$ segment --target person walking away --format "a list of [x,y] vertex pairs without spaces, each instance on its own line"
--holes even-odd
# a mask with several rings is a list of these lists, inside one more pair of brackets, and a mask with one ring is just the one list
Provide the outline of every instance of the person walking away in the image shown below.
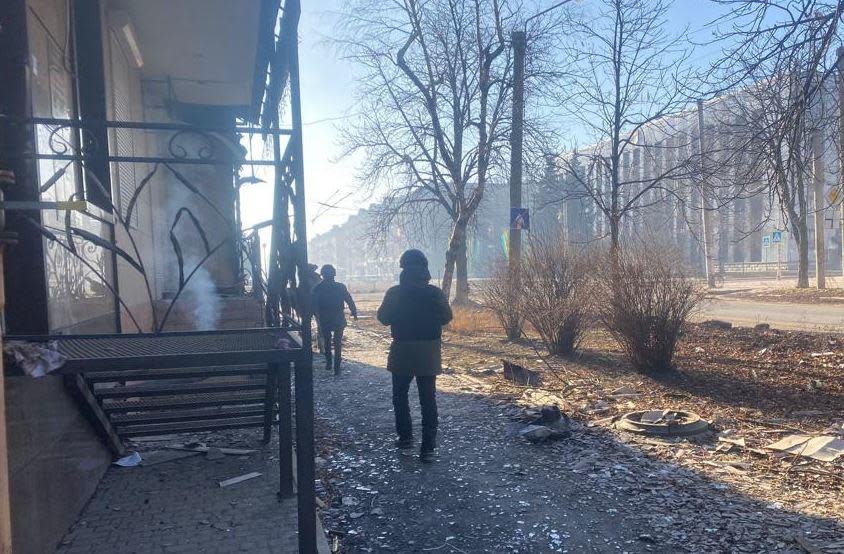
[[436,377],[442,371],[441,354],[442,327],[452,319],[452,313],[445,296],[439,288],[429,283],[431,279],[427,259],[421,251],[412,249],[403,253],[400,259],[401,270],[399,284],[388,290],[377,313],[378,321],[391,327],[392,344],[389,351],[387,369],[392,373],[392,395],[398,439],[395,445],[406,455],[412,451],[413,441],[412,423],[408,396],[410,384],[415,378],[422,412],[422,440],[420,450],[420,460],[426,464],[435,461],[435,453],[438,422],[438,413],[436,399]]
[[352,316],[357,321],[357,309],[353,299],[345,285],[336,281],[336,269],[331,265],[324,265],[320,272],[323,280],[314,288],[313,297],[314,313],[318,321],[318,326],[323,339],[323,344],[326,363],[326,369],[332,369],[332,359],[335,374],[339,374],[341,367],[343,334],[346,324],[344,308],[347,304]]
[[[307,267],[308,268],[303,285],[305,289],[313,300],[315,288],[322,282],[322,278],[318,270],[318,266],[310,262]],[[324,347],[323,340],[318,318],[314,317],[314,321],[316,325],[316,338],[318,353],[324,353]]]

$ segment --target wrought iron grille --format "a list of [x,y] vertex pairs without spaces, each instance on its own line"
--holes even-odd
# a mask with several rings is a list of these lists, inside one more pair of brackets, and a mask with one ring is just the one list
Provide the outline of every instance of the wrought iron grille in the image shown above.
[[[230,247],[241,292],[251,293],[263,303],[267,325],[279,325],[284,317],[300,316],[303,308],[297,300],[297,266],[304,258],[304,239],[296,236],[297,218],[304,218],[304,200],[295,192],[297,137],[292,128],[243,124],[216,127],[171,123],[117,121],[93,122],[79,119],[32,118],[19,123],[34,126],[36,143],[26,154],[38,162],[40,199],[50,201],[109,198],[105,205],[90,204],[84,210],[46,213],[41,218],[31,215],[25,219],[48,239],[46,260],[53,297],[69,297],[83,302],[111,295],[139,332],[163,332],[174,306],[189,283],[213,255]],[[137,235],[163,232],[159,216],[156,230],[142,228],[137,216],[143,193],[157,186],[180,189],[192,201],[174,211],[165,235],[178,264],[178,278],[169,304],[162,308],[153,294],[152,264],[142,254]],[[270,227],[271,251],[265,251],[254,227],[242,230],[239,215],[239,191],[242,186],[264,181],[274,182],[273,218],[257,228]],[[144,282],[152,317],[151,325],[146,328],[122,297],[107,263],[107,256],[128,264]],[[202,167],[231,168],[230,199],[213,198],[202,181]],[[96,130],[104,128],[107,133],[115,129],[134,136],[133,142],[149,145],[148,152],[120,153],[114,144],[100,144]],[[134,178],[130,194],[112,193],[110,181],[117,167],[132,166]],[[195,245],[181,243],[177,231],[182,227],[190,228],[199,238]],[[108,176],[98,175],[92,168],[94,160],[105,160],[113,170]],[[129,242],[119,247],[112,237],[116,227]]]

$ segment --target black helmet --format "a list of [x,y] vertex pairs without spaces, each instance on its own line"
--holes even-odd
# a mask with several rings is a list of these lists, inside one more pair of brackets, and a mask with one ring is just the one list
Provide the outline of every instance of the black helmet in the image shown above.
[[336,270],[334,266],[330,264],[325,264],[327,265],[323,265],[320,271],[321,276],[325,279],[332,279],[336,277]]
[[423,252],[417,249],[409,249],[402,254],[400,258],[399,264],[402,269],[415,266],[428,268],[428,261]]

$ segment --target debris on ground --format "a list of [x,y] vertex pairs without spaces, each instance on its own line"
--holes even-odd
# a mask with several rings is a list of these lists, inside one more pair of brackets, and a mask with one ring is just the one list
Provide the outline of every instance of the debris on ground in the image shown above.
[[[558,551],[770,552],[796,554],[796,533],[825,548],[844,536],[844,456],[828,463],[762,448],[790,434],[844,437],[843,386],[844,351],[830,335],[768,329],[687,327],[679,344],[674,371],[654,376],[632,372],[616,342],[605,332],[588,329],[577,357],[540,359],[529,341],[503,341],[500,332],[462,334],[443,332],[443,363],[454,371],[440,380],[441,430],[440,463],[423,467],[415,457],[399,457],[392,446],[391,419],[388,380],[382,376],[389,331],[372,323],[353,325],[348,332],[350,368],[347,378],[337,383],[327,377],[317,381],[319,414],[326,432],[318,444],[332,444],[318,454],[327,461],[318,474],[326,489],[326,528],[341,530],[342,552],[414,552],[458,548],[465,551],[548,551],[552,535],[559,537]],[[652,436],[621,431],[612,424],[631,411],[658,411],[693,408],[712,431],[686,437]],[[517,434],[525,425],[540,424],[541,406],[556,404],[571,415],[577,434],[568,441],[535,447]],[[504,359],[523,368],[536,368],[542,384],[525,386],[505,377],[501,371],[484,372]],[[391,506],[384,516],[370,517],[371,506]],[[353,494],[363,505],[343,506],[340,499]],[[806,390],[812,379],[824,383],[822,390]],[[595,543],[584,548],[581,526]],[[357,490],[361,485],[381,492],[370,496]],[[836,355],[813,357],[809,353],[829,351]],[[445,548],[445,536],[459,536]],[[350,519],[350,513],[366,513],[365,517]],[[642,528],[649,537],[638,540]]]
[[634,398],[638,398],[642,394],[635,389],[629,386],[622,386],[612,391],[610,394],[613,398],[617,400],[621,399]]
[[698,415],[692,412],[672,410],[649,410],[626,413],[615,425],[618,429],[635,433],[664,436],[688,436],[703,433],[709,430],[709,424]]
[[131,452],[131,453],[113,462],[113,465],[124,467],[135,467],[139,465],[142,460],[140,453],[136,452]]
[[503,374],[505,378],[520,385],[529,386],[538,386],[541,382],[541,374],[536,371],[528,369],[522,366],[507,360],[502,360],[503,368]]
[[246,474],[235,477],[219,482],[219,487],[224,488],[236,484],[259,477],[263,474],[259,472],[251,472]]
[[15,365],[27,375],[34,378],[40,378],[64,365],[66,358],[58,350],[57,341],[49,341],[45,343],[41,343],[18,341],[9,341],[3,347],[4,353],[14,359]]
[[224,459],[225,455],[220,448],[212,447],[207,450],[206,455],[207,460],[215,460]]
[[187,444],[174,444],[166,446],[166,449],[187,451],[201,453],[210,453],[212,450],[216,453],[211,456],[215,456],[219,453],[225,455],[245,456],[246,455],[254,454],[258,450],[252,449],[233,448],[221,447],[211,447],[207,446],[203,443],[189,443]]
[[140,463],[141,466],[151,466],[185,458],[200,455],[201,452],[168,450],[152,450],[154,451],[144,452],[142,461]]
[[555,404],[542,406],[538,413],[531,411],[532,414],[537,414],[529,421],[529,425],[519,432],[520,436],[534,444],[544,442],[548,440],[556,440],[568,437],[571,433],[571,423],[569,417],[560,410],[559,406]]
[[776,442],[764,447],[768,449],[795,455],[806,457],[825,462],[833,462],[840,456],[844,455],[844,440],[834,436],[815,436],[799,434],[793,434],[787,436]]
[[713,319],[702,322],[702,326],[710,329],[729,330],[733,327],[732,323],[721,320]]

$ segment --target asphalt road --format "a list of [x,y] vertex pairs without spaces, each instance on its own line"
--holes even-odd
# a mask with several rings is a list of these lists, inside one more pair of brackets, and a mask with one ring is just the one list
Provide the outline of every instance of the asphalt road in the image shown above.
[[819,305],[766,302],[725,298],[713,298],[707,300],[695,320],[717,319],[727,321],[740,326],[751,326],[761,323],[769,323],[773,328],[844,333],[844,305]]

